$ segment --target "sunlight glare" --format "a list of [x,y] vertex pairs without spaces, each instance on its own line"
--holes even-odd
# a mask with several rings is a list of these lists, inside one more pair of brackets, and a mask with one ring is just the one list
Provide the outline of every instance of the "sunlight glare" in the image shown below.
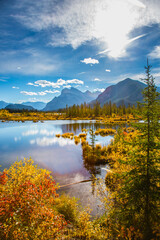
[[130,43],[128,35],[130,32],[134,24],[135,20],[137,16],[137,11],[133,11],[133,5],[132,5],[126,1],[120,0],[122,1],[117,1],[115,0],[111,2],[107,2],[107,5],[101,5],[101,6],[97,11],[95,25],[95,30],[98,37],[102,39],[105,43],[108,50],[107,52],[108,56],[115,58],[121,57],[126,55],[126,51],[125,49],[127,44]]

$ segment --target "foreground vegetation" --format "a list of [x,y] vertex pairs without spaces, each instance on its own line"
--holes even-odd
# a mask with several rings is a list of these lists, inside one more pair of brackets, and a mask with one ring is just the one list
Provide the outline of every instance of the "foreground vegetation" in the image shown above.
[[[23,239],[27,240],[36,239],[64,239],[77,240],[81,239],[92,240],[98,240],[107,239],[114,240],[118,239],[123,240],[156,240],[160,239],[159,222],[159,201],[160,151],[160,131],[159,114],[160,106],[159,95],[156,91],[153,78],[150,72],[150,67],[147,62],[146,73],[146,77],[144,80],[147,85],[143,92],[144,96],[143,112],[140,113],[145,123],[135,125],[134,128],[122,128],[115,132],[110,129],[98,129],[96,133],[90,128],[91,143],[89,144],[87,140],[87,130],[83,128],[83,132],[78,136],[74,136],[73,133],[66,133],[59,137],[73,139],[76,144],[81,143],[82,147],[85,166],[92,164],[93,166],[92,171],[96,164],[108,162],[109,166],[105,179],[106,189],[102,189],[99,184],[97,185],[99,194],[106,207],[105,215],[91,220],[90,211],[81,209],[76,199],[64,195],[60,196],[56,192],[58,188],[49,172],[34,165],[32,160],[26,160],[14,163],[8,170],[4,170],[0,175],[0,238],[6,240],[13,239]],[[96,134],[104,135],[114,133],[114,139],[109,146],[103,147],[95,143]]]
[[[90,210],[88,209],[82,209],[75,198],[71,198],[65,195],[59,196],[55,191],[59,188],[55,183],[53,178],[47,170],[41,169],[34,165],[32,160],[24,159],[23,161],[15,162],[8,170],[4,170],[0,177],[0,238],[4,240],[36,240],[55,239],[60,240],[64,239],[71,240],[86,239],[91,240],[112,239],[111,231],[108,227],[108,221],[105,215],[95,219],[91,219]],[[130,235],[130,230],[128,232]]]

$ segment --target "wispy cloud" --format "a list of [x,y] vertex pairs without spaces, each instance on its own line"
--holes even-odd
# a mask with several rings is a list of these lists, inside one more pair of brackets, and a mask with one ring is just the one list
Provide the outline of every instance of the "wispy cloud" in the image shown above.
[[126,49],[130,44],[136,40],[137,40],[147,35],[145,34],[141,34],[143,35],[140,35],[130,39],[126,39],[128,38],[122,40],[122,43],[121,43],[116,40],[117,41],[113,40],[114,41],[110,44],[111,46],[111,47],[104,50],[98,53],[97,55],[105,54],[112,58],[118,59],[119,58],[123,58],[121,57],[127,56],[127,52]]
[[[34,98],[29,98],[28,101],[31,102],[44,102],[46,103],[50,100],[38,98],[36,97],[32,97]],[[24,100],[19,100],[20,103],[24,102]]]
[[28,49],[19,50],[15,51],[7,51],[1,52],[0,58],[1,72],[3,74],[14,73],[26,75],[47,75],[54,72],[56,70],[57,70],[60,64],[58,61],[53,60],[50,55],[44,52],[39,49],[32,49],[28,48]]
[[100,92],[104,92],[105,88],[97,88],[92,91],[94,92],[98,92],[96,91]]
[[[130,73],[124,74],[117,77],[113,79],[112,80],[110,83],[113,84],[119,83],[118,82],[123,80],[127,78],[131,78],[133,80],[137,80],[143,82],[143,79],[146,78],[146,74],[144,72],[140,72],[138,73],[134,73],[136,74]],[[155,78],[155,82],[158,87],[160,84],[160,68],[152,68],[151,71],[152,76]]]
[[94,78],[93,82],[94,81],[98,81],[97,82],[103,81],[102,80],[98,78]]
[[46,90],[43,92],[53,94],[58,93],[61,92],[57,90],[51,91],[53,90]]
[[7,80],[0,78],[0,82],[7,82]]
[[156,46],[154,49],[148,56],[153,59],[160,59],[160,46]]
[[0,77],[0,82],[8,82],[6,81],[10,78],[8,77]]
[[14,89],[19,89],[19,87],[13,86],[11,87]]
[[47,94],[46,92],[38,92],[38,95],[43,96]]
[[[94,40],[98,40],[99,42],[103,42],[103,46],[106,45],[106,49],[109,49],[108,56],[116,58],[126,56],[127,45],[143,36],[141,35],[131,39],[129,36],[134,30],[144,26],[148,26],[155,23],[160,24],[160,16],[159,12],[160,4],[159,0],[152,1],[148,0],[141,1],[137,0],[89,0],[85,1],[73,0],[56,1],[50,0],[35,1],[29,0],[27,1],[18,1],[16,6],[18,10],[18,13],[13,15],[20,23],[35,31],[40,31],[50,29],[52,29],[50,39],[50,44],[54,46],[61,46],[70,45],[74,48],[76,48],[88,41]],[[54,29],[58,29],[60,31],[54,31]]]
[[35,95],[39,95],[35,92],[34,92],[20,91],[22,92],[19,93],[26,95],[32,96]]
[[96,59],[88,58],[84,58],[84,60],[80,60],[80,62],[87,64],[92,64],[90,65],[94,64],[98,64],[100,62]]
[[87,73],[85,72],[82,72],[78,73],[78,75],[81,75]]

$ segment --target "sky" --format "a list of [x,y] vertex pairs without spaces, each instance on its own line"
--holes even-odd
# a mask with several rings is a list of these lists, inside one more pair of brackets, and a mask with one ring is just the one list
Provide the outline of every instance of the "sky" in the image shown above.
[[145,68],[148,59],[152,67],[152,74],[158,87],[160,84],[160,0],[0,0],[0,99],[7,102],[18,103],[29,101],[40,101],[47,102],[58,96],[63,88],[75,87],[84,92],[87,90],[94,91],[98,90],[102,92],[107,87],[127,78],[138,80],[145,77]]

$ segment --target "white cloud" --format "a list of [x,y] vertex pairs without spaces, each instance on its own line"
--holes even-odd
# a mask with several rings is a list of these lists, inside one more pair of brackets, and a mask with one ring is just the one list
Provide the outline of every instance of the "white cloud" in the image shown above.
[[58,79],[57,82],[57,84],[61,86],[65,84],[66,82],[66,81],[62,79]]
[[83,85],[84,83],[82,80],[74,79],[70,80],[66,80],[66,84],[69,84],[67,83],[72,84],[79,84]]
[[35,95],[39,95],[35,92],[34,92],[20,91],[22,92],[19,93],[26,95],[31,95],[29,96]]
[[57,90],[51,91],[53,90],[46,90],[43,92],[47,93],[51,93],[52,94],[61,92]]
[[84,60],[80,60],[80,62],[87,64],[98,64],[100,62],[96,59],[88,58],[84,58]]
[[19,89],[19,87],[12,86],[13,89]]
[[27,84],[27,85],[31,85],[32,86],[33,85],[34,87],[34,84],[30,82],[28,83]]
[[63,88],[67,88],[70,89],[71,87],[71,85],[66,85],[64,86],[63,87]]
[[38,92],[38,95],[42,96],[46,95],[46,92]]
[[60,88],[62,86],[70,84],[79,84],[83,85],[85,83],[81,80],[77,79],[68,80],[58,79],[57,82],[53,82],[45,80],[38,80],[34,82],[36,83],[32,84],[32,83],[28,85],[40,86],[44,88],[45,87]]
[[153,51],[149,54],[149,57],[153,59],[160,59],[160,46],[156,46]]
[[111,70],[109,69],[104,70],[107,72],[111,72]]
[[99,91],[100,92],[104,92],[105,89],[103,88],[97,88],[92,91],[94,92]]
[[[133,43],[129,36],[134,30],[144,26],[149,26],[155,23],[160,24],[160,16],[159,12],[160,6],[160,0],[153,0],[155,1],[147,0],[94,0],[81,1],[77,0],[69,0],[59,1],[47,0],[35,1],[29,0],[25,1],[17,2],[18,14],[13,16],[15,18],[22,24],[31,29],[37,31],[58,28],[60,31],[53,31],[53,33],[50,37],[50,44],[54,46],[61,46],[70,45],[74,48],[76,48],[88,41],[97,40],[107,46],[106,49],[109,49],[108,56],[116,58],[128,55],[126,51],[128,43]],[[141,36],[137,36],[134,40],[138,39]]]
[[40,86],[43,87],[47,87],[60,88],[60,87],[62,84],[62,82],[58,83],[59,82],[56,83],[45,80],[39,80],[35,81],[35,84]]
[[37,86],[37,87],[39,86],[33,83],[29,82],[29,83],[26,84],[32,86]]
[[97,81],[98,82],[103,81],[101,79],[97,78],[96,78],[92,81]]
[[20,93],[24,94],[25,95],[31,95],[29,96],[36,95],[43,96],[47,94],[48,93],[53,93],[51,94],[58,93],[60,92],[57,90],[54,91],[50,90],[44,90],[46,91],[37,92],[39,93],[33,92],[21,91]]

